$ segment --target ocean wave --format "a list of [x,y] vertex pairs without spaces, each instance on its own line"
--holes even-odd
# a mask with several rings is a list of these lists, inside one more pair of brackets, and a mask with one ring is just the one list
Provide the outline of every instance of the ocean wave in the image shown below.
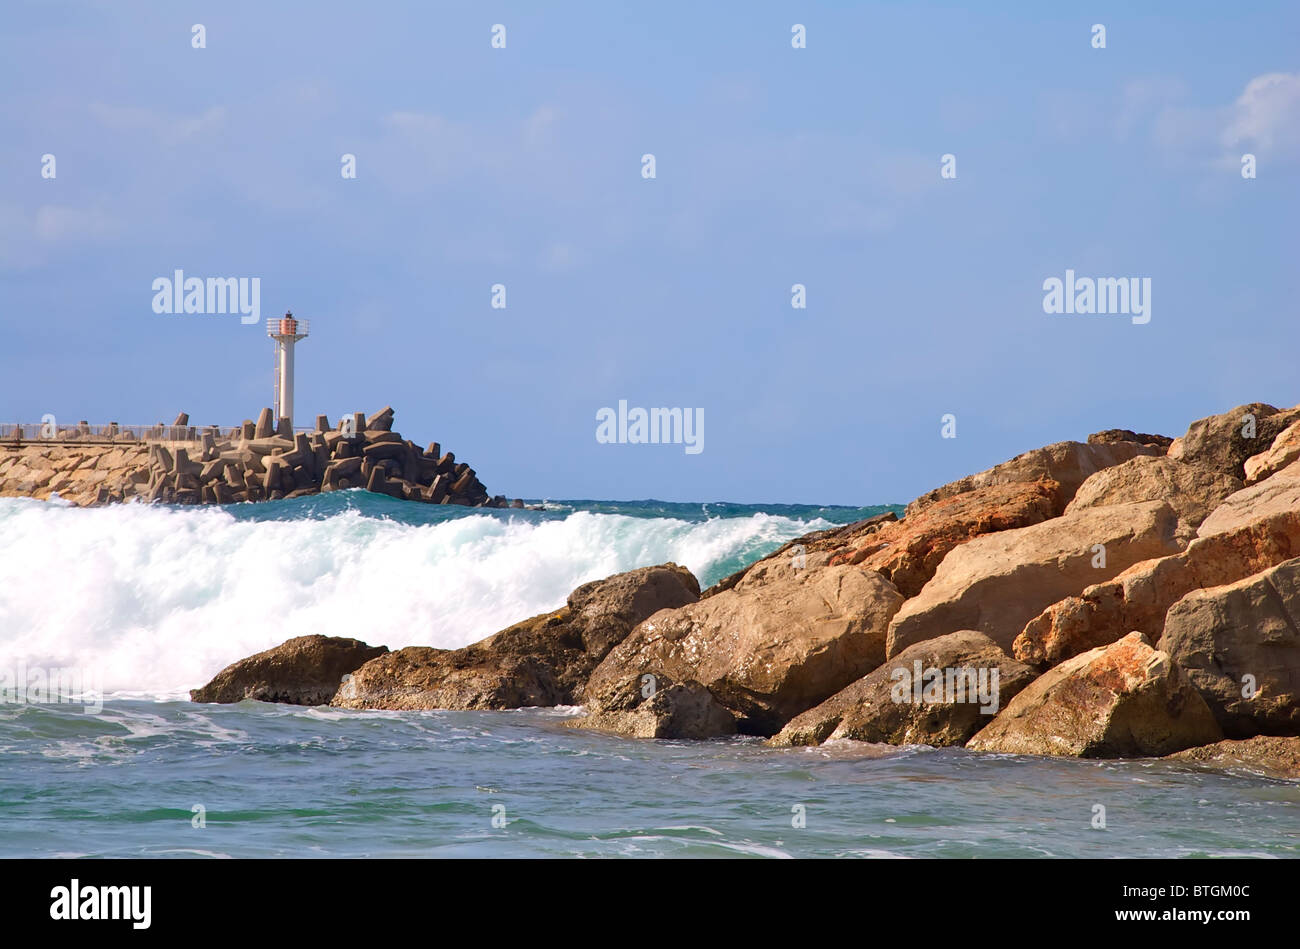
[[576,511],[548,519],[466,511],[436,523],[410,523],[347,506],[321,516],[251,518],[231,509],[121,505],[85,510],[22,499],[0,499],[0,670],[76,668],[109,697],[181,698],[233,661],[306,633],[352,637],[374,644],[458,647],[522,619],[558,607],[576,585],[625,570],[670,560],[688,567],[707,585],[795,536],[832,524],[820,518],[761,513],[699,520]]

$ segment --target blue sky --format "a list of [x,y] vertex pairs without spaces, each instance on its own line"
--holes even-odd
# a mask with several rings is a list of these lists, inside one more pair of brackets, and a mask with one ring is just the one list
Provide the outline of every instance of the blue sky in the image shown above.
[[[491,491],[512,496],[870,504],[898,501],[1036,446],[1114,426],[1179,435],[1190,420],[1249,401],[1300,402],[1295,356],[1300,160],[1300,10],[1295,4],[1010,4],[971,11],[954,4],[688,3],[683,4],[8,3],[0,46],[0,417],[150,423],[187,409],[195,423],[234,424],[271,402],[271,342],[233,315],[155,315],[151,281],[172,274],[260,277],[263,318],[291,309],[314,326],[298,353],[298,419],[393,404],[399,431],[421,443],[435,439],[472,464]],[[1150,277],[1152,320],[1043,313],[1043,281],[1068,269],[1087,276]],[[704,409],[705,448],[597,443],[596,412],[619,403]],[[1243,152],[1257,155],[1258,178],[1241,178]],[[790,307],[792,284],[807,286],[807,309]],[[790,47],[793,23],[807,26],[807,49]],[[357,179],[340,177],[342,154],[356,155]],[[490,308],[494,283],[507,286],[507,309]],[[944,413],[957,416],[957,438],[939,437]],[[956,155],[957,178],[940,178],[943,154]],[[42,154],[56,155],[57,178],[41,178]],[[656,179],[641,177],[642,154],[656,155]],[[1106,25],[1106,49],[1092,48],[1092,24]],[[495,23],[506,25],[506,49],[490,46]],[[206,49],[191,48],[194,23],[206,27]]]

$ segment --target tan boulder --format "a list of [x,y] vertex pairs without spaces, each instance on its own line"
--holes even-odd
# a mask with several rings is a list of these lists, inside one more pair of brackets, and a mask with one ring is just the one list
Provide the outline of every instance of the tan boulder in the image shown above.
[[239,661],[225,668],[206,685],[190,692],[192,702],[235,703],[248,699],[259,701],[299,705],[327,705],[344,677],[374,658],[388,652],[385,646],[372,647],[356,639],[310,635],[291,639],[278,646]]
[[1087,508],[1037,525],[980,536],[952,550],[919,594],[906,602],[890,622],[887,651],[890,658],[912,645],[960,629],[980,630],[1007,651],[1028,621],[1052,603],[1079,592],[1102,579],[1109,579],[1135,563],[1176,552],[1177,515],[1164,501]]
[[1179,517],[1178,537],[1183,544],[1190,542],[1203,520],[1227,497],[1243,487],[1242,480],[1203,465],[1182,462],[1165,457],[1140,456],[1092,474],[1081,486],[1065,510],[1067,514],[1078,510],[1105,505],[1163,500],[1170,504]]
[[698,583],[689,571],[674,564],[642,568],[583,585],[575,589],[562,609],[525,620],[470,646],[452,650],[409,646],[365,664],[338,690],[332,705],[349,708],[419,709],[501,709],[574,703],[587,677],[614,644],[622,640],[639,622],[655,612],[696,602],[699,592]]
[[1300,735],[1300,601],[1300,558],[1293,559],[1233,583],[1190,592],[1169,609],[1159,646],[1183,668],[1215,714],[1226,735],[1239,739],[1257,734]]
[[1300,779],[1300,737],[1261,736],[1240,740],[1226,740],[1181,751],[1165,757],[1167,761],[1195,764],[1217,769],[1243,770],[1277,778]]
[[1300,510],[1300,462],[1296,462],[1265,480],[1233,493],[1224,499],[1204,520],[1196,532],[1200,538],[1229,531],[1272,514]]
[[905,515],[909,517],[939,500],[990,485],[1051,480],[1059,483],[1066,501],[1072,498],[1082,483],[1095,472],[1142,455],[1164,455],[1165,449],[1160,445],[1116,440],[1089,444],[1072,441],[1060,442],[1026,452],[983,472],[968,476],[935,489],[919,497],[907,506]]
[[1284,469],[1300,459],[1300,421],[1295,421],[1276,436],[1267,450],[1246,459],[1244,467],[1247,484],[1253,484],[1263,480]]
[[776,746],[813,745],[837,739],[896,744],[963,745],[1036,676],[1031,668],[1011,658],[984,634],[969,630],[952,633],[912,646],[825,701],[793,718],[768,744]]
[[1194,421],[1183,436],[1174,440],[1167,451],[1170,458],[1191,463],[1198,463],[1244,480],[1245,476],[1244,464],[1251,456],[1267,450],[1277,436],[1290,425],[1300,419],[1300,407],[1285,410],[1263,403],[1250,403],[1221,414]]
[[1013,643],[1012,652],[1023,663],[1042,668],[1115,640],[1136,629],[1157,642],[1163,634],[1167,612],[1174,603],[1193,590],[1231,583],[1300,555],[1300,509],[1278,512],[1221,532],[1198,538],[1179,554],[1134,565],[1109,581],[1091,586],[1079,594],[1057,601],[1028,622]]
[[1060,485],[1052,481],[990,485],[936,501],[900,522],[882,524],[874,533],[865,536],[863,546],[835,553],[829,564],[850,563],[877,571],[890,580],[904,597],[914,597],[933,576],[940,563],[951,549],[977,536],[1038,523],[1061,515],[1065,501]]
[[1117,642],[1076,656],[1047,671],[1019,693],[993,721],[973,737],[966,747],[971,750],[1021,754],[1091,757],[1160,756],[1220,740],[1223,734],[1207,704],[1169,654],[1155,650],[1141,633],[1133,632]]
[[587,694],[595,694],[633,676],[652,674],[677,682],[698,681],[737,716],[739,732],[772,735],[789,719],[839,690],[883,662],[886,626],[903,599],[891,583],[878,574],[847,565],[799,568],[782,559],[758,564],[734,586],[680,609],[660,612],[642,623],[604,659],[588,681]]
[[705,687],[694,681],[675,683],[665,677],[631,675],[620,680],[612,680],[596,694],[586,697],[586,715],[566,722],[569,727],[595,730],[628,737],[641,738],[701,740],[732,735],[736,732],[736,718],[717,701]]

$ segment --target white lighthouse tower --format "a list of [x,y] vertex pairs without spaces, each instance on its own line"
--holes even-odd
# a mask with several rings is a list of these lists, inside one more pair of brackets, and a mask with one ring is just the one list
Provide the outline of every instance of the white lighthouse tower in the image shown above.
[[274,403],[278,422],[282,419],[292,420],[294,411],[294,343],[309,336],[309,321],[295,319],[291,312],[286,312],[284,318],[267,320],[267,333],[275,342]]

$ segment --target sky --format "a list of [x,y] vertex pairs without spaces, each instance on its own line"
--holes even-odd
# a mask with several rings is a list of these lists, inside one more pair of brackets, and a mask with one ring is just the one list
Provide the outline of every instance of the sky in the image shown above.
[[[151,424],[187,410],[194,424],[234,425],[272,402],[272,342],[237,314],[155,313],[153,281],[173,275],[259,279],[261,320],[291,310],[313,328],[297,349],[297,423],[393,405],[397,429],[421,445],[434,440],[474,467],[490,492],[515,497],[857,504],[896,503],[1040,445],[1117,427],[1178,436],[1192,420],[1248,402],[1300,403],[1295,352],[1300,192],[1300,4],[1079,3],[493,3],[7,2],[0,42],[0,420]],[[1150,279],[1150,317],[1044,312],[1045,280],[1078,277]],[[598,442],[597,414],[624,401],[631,407],[677,407],[704,417],[701,446]],[[1255,155],[1255,178],[1242,177],[1242,155]],[[505,286],[505,308],[492,307],[494,284]]]

